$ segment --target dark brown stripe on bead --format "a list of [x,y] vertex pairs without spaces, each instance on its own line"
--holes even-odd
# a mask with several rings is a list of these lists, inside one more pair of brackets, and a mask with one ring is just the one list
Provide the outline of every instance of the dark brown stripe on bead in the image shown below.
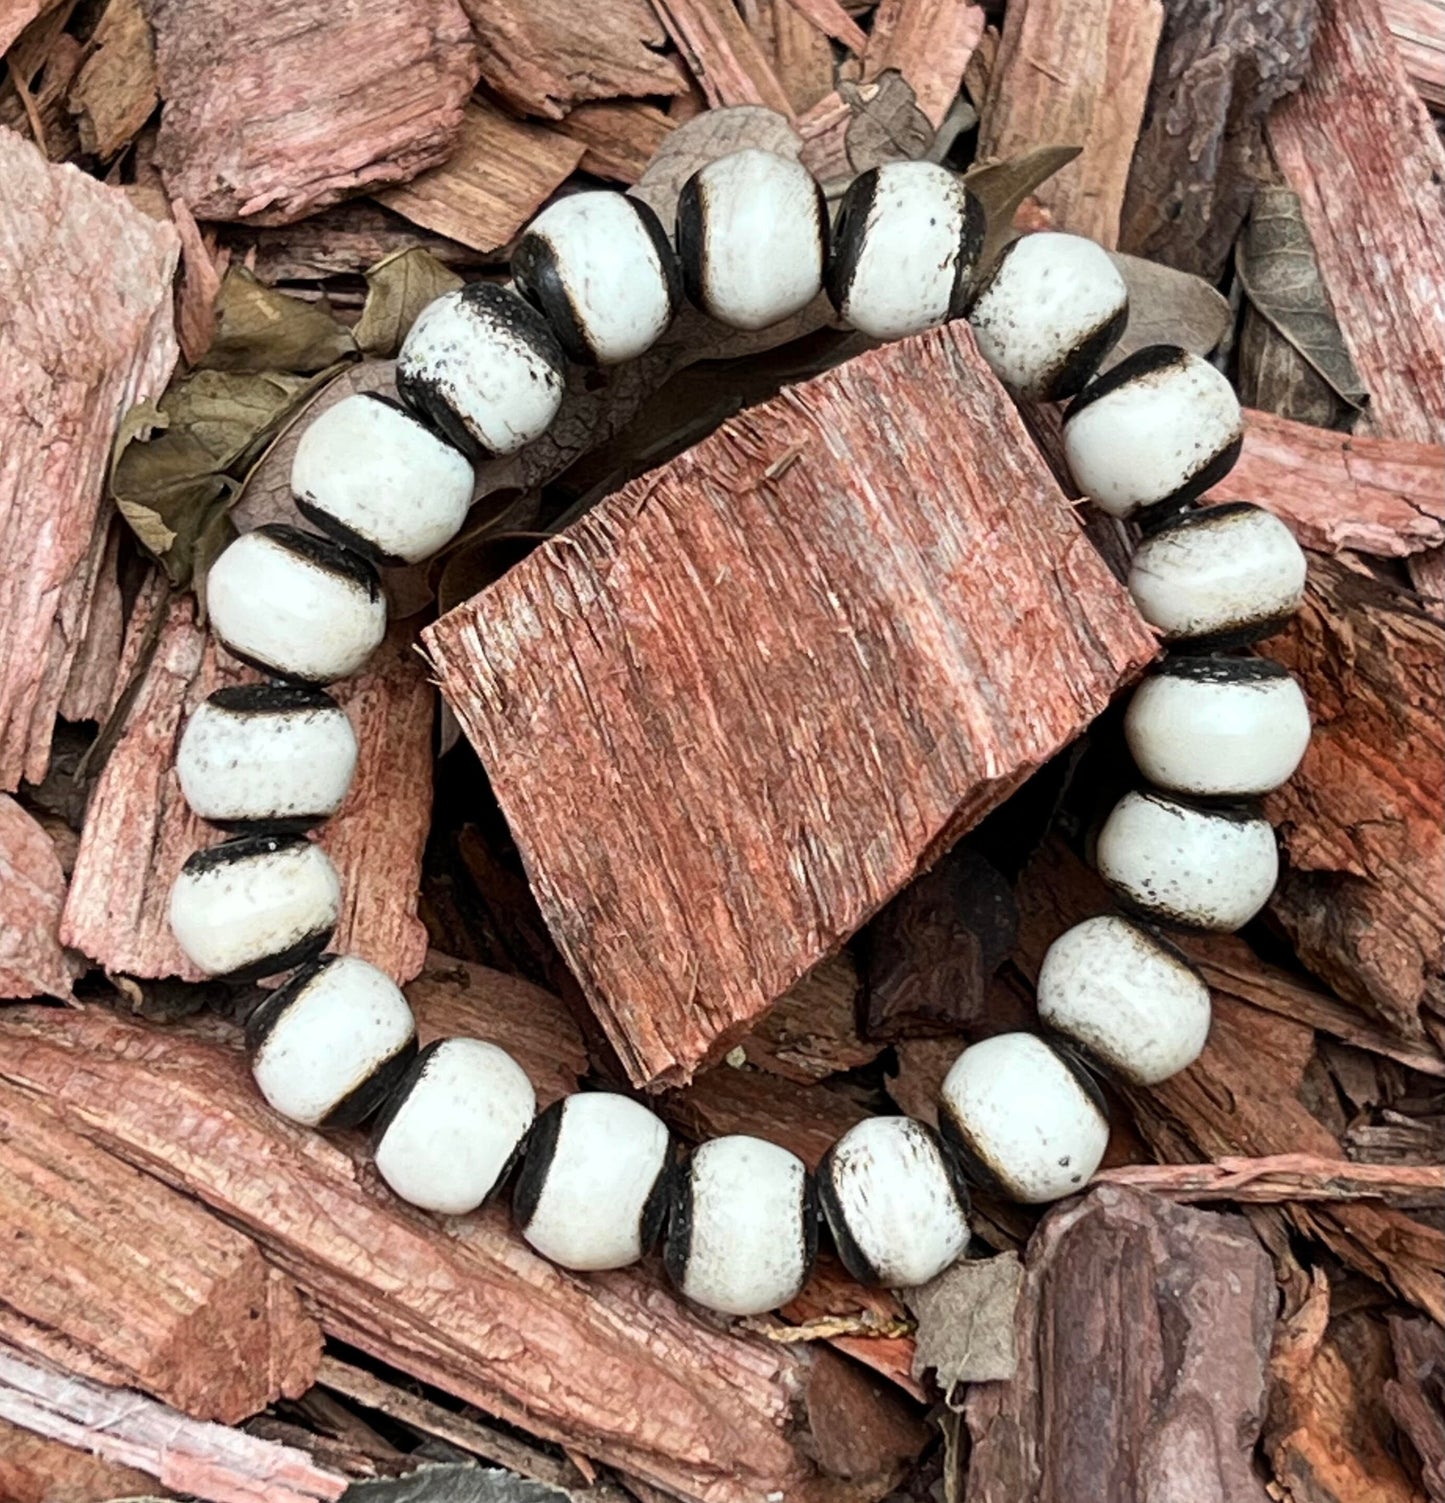
[[1082,391],[1071,403],[1064,416],[1065,424],[1088,406],[1138,379],[1186,365],[1189,353],[1180,347],[1166,344],[1156,344],[1141,348],[1119,362]]
[[853,1236],[833,1178],[836,1166],[836,1143],[827,1152],[818,1166],[816,1184],[817,1199],[835,1248],[848,1273],[859,1282],[868,1285],[877,1285],[880,1281],[879,1271]]
[[328,512],[309,496],[293,494],[293,502],[299,514],[338,543],[377,566],[397,566],[406,562],[398,555],[386,552],[371,540]]
[[571,292],[560,270],[554,246],[543,234],[530,233],[523,236],[512,259],[512,273],[519,291],[542,313],[568,357],[581,364],[596,365],[599,357],[579,317]]
[[1288,668],[1275,660],[1258,656],[1234,657],[1211,655],[1168,657],[1153,670],[1154,676],[1208,684],[1245,684],[1279,680],[1291,677]]
[[1095,374],[1100,364],[1121,338],[1128,321],[1127,300],[1124,307],[1099,324],[1078,344],[1066,354],[1050,374],[1041,401],[1064,401],[1080,392]]
[[568,1098],[564,1097],[551,1105],[535,1119],[525,1139],[522,1154],[522,1164],[513,1195],[512,1212],[517,1225],[524,1231],[529,1227],[536,1213],[548,1174],[554,1160]]
[[338,703],[331,695],[315,687],[287,684],[250,684],[220,688],[208,697],[207,703],[230,714],[249,716],[285,716],[298,713],[339,709]]
[[417,1039],[414,1031],[404,1044],[340,1101],[318,1125],[321,1131],[341,1130],[358,1126],[384,1103],[393,1089],[407,1073],[417,1053]]
[[287,551],[342,580],[365,589],[369,599],[374,600],[381,595],[381,581],[375,570],[362,556],[332,540],[283,523],[269,523],[257,528],[256,532],[276,542]]
[[623,194],[623,200],[637,215],[654,248],[666,284],[670,318],[675,316],[683,300],[682,274],[677,254],[658,215],[648,203],[630,194]]
[[986,213],[980,200],[965,185],[963,220],[959,253],[955,266],[953,283],[949,304],[949,317],[955,319],[963,316],[972,296],[972,285],[986,235],[987,225]]
[[371,1145],[374,1154],[387,1130],[426,1072],[439,1047],[445,1040],[434,1040],[414,1054],[405,1073],[396,1083],[371,1128]]
[[677,1167],[671,1177],[671,1190],[663,1255],[664,1266],[672,1283],[680,1290],[684,1288],[690,1256],[693,1232],[693,1196],[692,1165],[690,1161]]
[[701,310],[706,311],[705,291],[707,282],[707,233],[705,191],[696,173],[683,185],[676,212],[676,243],[685,294],[689,301]]
[[845,309],[867,234],[869,220],[877,193],[879,170],[875,167],[863,172],[850,184],[842,200],[833,238],[833,250],[825,269],[824,286],[832,306],[840,316],[845,316]]
[[198,876],[262,856],[272,855],[298,848],[306,843],[303,837],[265,833],[243,835],[194,852],[187,859],[182,868],[182,873],[189,876]]

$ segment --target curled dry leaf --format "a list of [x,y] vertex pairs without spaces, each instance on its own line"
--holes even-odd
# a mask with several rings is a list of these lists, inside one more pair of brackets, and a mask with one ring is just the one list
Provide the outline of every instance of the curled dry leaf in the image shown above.
[[201,364],[209,370],[260,373],[280,371],[314,373],[358,353],[354,337],[323,305],[302,300],[266,286],[245,269],[233,266],[224,278],[216,300],[217,325],[214,339]]
[[463,285],[463,280],[424,248],[412,246],[393,253],[380,260],[365,273],[368,291],[361,316],[354,330],[355,343],[365,355],[386,358],[395,356],[419,313],[436,298]]
[[919,108],[914,90],[898,69],[888,69],[870,82],[861,85],[847,80],[839,81],[838,92],[851,111],[845,134],[845,152],[855,174],[889,162],[915,160],[928,154],[937,134],[926,114]]
[[118,509],[176,586],[188,584],[204,554],[243,477],[290,412],[307,396],[319,379],[287,374],[247,374],[206,370],[174,382],[157,404],[143,403],[123,418],[113,451],[110,491]]
[[1014,236],[1012,226],[1015,213],[1029,195],[1081,153],[1079,145],[1058,145],[1041,147],[1002,161],[975,164],[964,174],[965,182],[981,203],[987,216],[987,232],[979,263],[980,270],[986,269]]
[[1129,295],[1129,318],[1125,333],[1104,364],[1105,370],[1139,349],[1159,343],[1175,344],[1202,356],[1214,351],[1229,328],[1233,317],[1227,299],[1201,278],[1139,257],[1111,252],[1111,258],[1127,284]]
[[629,191],[656,211],[664,226],[671,230],[681,189],[694,172],[716,159],[751,147],[797,159],[804,145],[785,116],[764,106],[740,105],[706,111],[674,130],[663,142],[639,181]]
[[1264,185],[1256,191],[1248,223],[1236,246],[1235,267],[1250,308],[1262,318],[1349,408],[1360,409],[1369,398],[1348,351],[1322,279],[1298,196],[1288,188]]

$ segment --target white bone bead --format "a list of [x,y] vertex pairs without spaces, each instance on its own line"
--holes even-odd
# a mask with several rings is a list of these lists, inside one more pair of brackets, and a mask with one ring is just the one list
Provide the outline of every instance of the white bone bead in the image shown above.
[[678,204],[676,238],[687,296],[714,319],[731,327],[754,331],[774,324],[804,308],[820,291],[829,235],[828,215],[821,190],[808,172],[795,160],[757,149],[746,149],[713,161],[700,169],[685,184]]
[[1299,684],[1283,666],[1266,658],[1182,657],[1169,659],[1142,682],[1132,696],[1124,721],[1127,744],[1141,773],[1158,788],[1203,797],[1244,797],[1260,795],[1279,787],[1293,775],[1310,741],[1310,721],[1307,703]]
[[462,1215],[479,1207],[503,1179],[518,1153],[535,1114],[535,1095],[530,1080],[510,1054],[493,1044],[469,1038],[451,1038],[430,1043],[415,1059],[391,1092],[372,1132],[377,1170],[396,1194],[415,1206],[444,1214]]
[[957,175],[932,162],[891,162],[862,173],[849,187],[842,201],[827,277],[827,291],[836,310],[846,323],[875,339],[894,339],[933,327],[963,314],[985,231],[983,208]]
[[469,508],[475,478],[469,460],[399,403],[378,393],[349,395],[316,417],[304,431],[293,460],[290,483],[298,510],[318,528],[377,563],[398,564],[424,560],[451,540],[461,528]]
[[985,1182],[993,1181],[1012,1199],[1025,1203],[1045,1203],[1079,1191],[1100,1164],[1110,1135],[1107,1118],[1096,1090],[1055,1050],[1035,1035],[1018,1032],[989,1038],[964,1049],[950,1069],[940,1092],[940,1127],[969,1167]]
[[592,1271],[619,1268],[637,1262],[655,1241],[666,1213],[670,1135],[662,1121],[642,1104],[607,1091],[569,1095],[542,1112],[532,1132],[514,1193],[513,1214],[526,1241],[551,1262],[570,1269]]
[[1128,289],[1106,251],[1086,238],[1062,233],[1038,232],[1015,240],[1000,256],[978,290],[968,314],[981,354],[1002,383],[1020,396],[1037,400],[1061,400],[1081,390],[1122,334],[1128,315]]
[[667,328],[681,299],[681,277],[675,254],[653,210],[640,199],[618,192],[600,190],[575,193],[545,208],[528,226],[513,255],[512,268],[517,287],[543,312],[569,358],[583,363],[608,365],[634,359],[650,348]]
[[190,961],[208,975],[244,979],[277,974],[320,952],[332,933],[340,912],[340,883],[334,868],[322,848],[300,835],[266,834],[241,836],[192,854],[177,876],[169,899],[169,924],[180,947]]
[[1233,932],[1254,917],[1268,900],[1278,876],[1278,854],[1274,831],[1267,820],[1246,810],[1201,808],[1162,793],[1133,791],[1119,801],[1100,832],[1097,849],[1097,869],[1113,889],[1132,907],[1154,918],[1208,930]]
[[1064,448],[1069,469],[1079,489],[1109,515],[1125,518],[1141,509],[1166,503],[1181,505],[1223,480],[1237,459],[1242,441],[1243,419],[1239,402],[1227,378],[1205,359],[1173,346],[1157,345],[1138,350],[1091,384],[1073,401],[1064,422]]
[[398,394],[468,455],[478,458],[511,454],[544,433],[558,413],[564,391],[565,357],[545,318],[511,289],[488,283],[473,283],[435,298],[422,312],[410,330],[399,353],[396,377]]
[[1201,646],[1236,646],[1277,633],[1302,602],[1307,577],[1307,558],[1287,526],[1271,513],[1249,503],[1229,503],[1185,512],[1140,542],[1131,564],[1127,585],[1142,615],[1172,643],[1191,642]]
[[247,1023],[246,1039],[253,1075],[265,1099],[279,1114],[305,1125],[333,1129],[355,1126],[378,1108],[416,1055],[415,1021],[404,995],[388,975],[356,956],[325,955],[310,963],[259,1005]]
[[964,1250],[969,1239],[968,1200],[959,1169],[931,1129],[908,1117],[873,1117],[856,1124],[833,1145],[818,1168],[818,1198],[840,1256],[848,1271],[861,1282],[905,1289],[926,1283],[952,1264]]
[[1181,952],[1150,929],[1119,915],[1102,915],[1078,923],[1056,939],[1043,957],[1037,985],[1038,1014],[1045,1024],[1070,1039],[1127,1080],[1142,1085],[1157,1084],[1191,1065],[1205,1046],[1211,1019],[1211,998],[1206,984]]
[[350,786],[357,760],[357,740],[347,715],[329,695],[310,688],[274,685],[251,685],[219,689],[193,711],[177,749],[175,770],[190,809],[204,819],[230,829],[262,824],[270,829],[302,830],[327,818],[339,808]]
[[816,1208],[811,1180],[802,1161],[781,1147],[750,1136],[736,1135],[713,1139],[700,1146],[675,1181],[664,1258],[671,1279],[685,1296],[708,1308],[730,1315],[758,1315],[786,1303],[802,1289],[816,1253]]
[[297,682],[325,684],[360,670],[386,633],[386,605],[375,570],[358,555],[333,542],[282,524],[268,524],[240,536],[221,553],[206,578],[206,600],[212,631],[235,656],[263,670]]

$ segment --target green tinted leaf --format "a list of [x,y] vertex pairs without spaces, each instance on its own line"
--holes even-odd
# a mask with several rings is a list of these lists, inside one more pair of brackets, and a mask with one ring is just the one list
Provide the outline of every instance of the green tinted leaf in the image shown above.
[[226,275],[216,298],[217,326],[215,339],[201,363],[205,369],[238,372],[316,372],[356,353],[356,344],[351,332],[335,319],[326,306],[283,294],[263,284],[248,271],[233,267]]
[[367,355],[386,357],[395,355],[421,310],[442,294],[462,286],[464,281],[422,247],[412,247],[390,254],[367,271],[368,295],[354,334],[356,345]]
[[155,408],[145,404],[127,414],[118,437],[110,483],[111,497],[140,540],[164,567],[172,583],[180,586],[191,580],[198,541],[225,511],[240,479],[285,416],[313,388],[314,380],[290,375],[253,375],[200,371],[173,384]]

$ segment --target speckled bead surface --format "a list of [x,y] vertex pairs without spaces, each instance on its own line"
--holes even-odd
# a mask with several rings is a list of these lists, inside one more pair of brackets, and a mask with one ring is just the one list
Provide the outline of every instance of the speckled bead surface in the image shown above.
[[1282,785],[1294,774],[1310,742],[1310,715],[1302,689],[1282,665],[1262,657],[1174,657],[1157,667],[1133,692],[1124,721],[1127,744],[1141,773],[1159,789],[1202,797],[1240,798],[1261,795]]
[[599,189],[573,194],[548,206],[528,225],[513,254],[512,269],[519,290],[542,311],[569,358],[584,364],[609,365],[637,358],[653,345],[668,326],[682,298],[681,270],[667,235],[650,206],[631,195]]
[[187,723],[176,754],[176,771],[190,809],[213,824],[238,831],[253,827],[286,832],[301,831],[326,819],[339,808],[352,782],[358,750],[354,729],[342,708],[324,691],[295,686],[251,685],[219,689],[194,710]]
[[1086,1076],[1041,1038],[1029,1033],[1008,1033],[966,1047],[950,1069],[940,1092],[939,1125],[973,1175],[1018,1202],[1046,1203],[1080,1191],[1098,1167],[1108,1143],[1109,1128],[1101,1097]]
[[473,469],[467,458],[400,403],[376,393],[358,393],[342,399],[311,421],[302,435],[293,460],[290,483],[298,511],[319,529],[378,564],[417,563],[435,553],[456,535],[467,515],[474,483]]
[[535,1093],[527,1075],[507,1051],[485,1041],[461,1037],[435,1041],[421,1051],[389,1094],[373,1130],[374,1157],[379,1172],[396,1195],[420,1208],[444,1214],[462,1215],[480,1206],[505,1176],[517,1156],[535,1115]]
[[1045,1026],[1062,1034],[1127,1081],[1146,1086],[1159,1083],[1191,1065],[1205,1047],[1211,1020],[1211,996],[1201,976],[1177,948],[1147,926],[1120,915],[1103,915],[1079,922],[1055,940],[1044,956],[1037,984],[1038,1015]]
[[265,672],[299,683],[326,684],[359,671],[385,635],[387,612],[378,576],[365,559],[332,541],[283,524],[267,524],[237,538],[218,557],[206,578],[206,599],[212,632],[233,655]]
[[639,1260],[658,1238],[667,1209],[670,1134],[664,1123],[645,1106],[625,1096],[608,1092],[584,1092],[561,1099],[540,1115],[530,1137],[513,1196],[513,1215],[526,1241],[551,1262],[573,1270],[593,1271],[625,1267]]
[[968,316],[982,355],[1001,382],[1017,395],[1034,400],[1062,400],[1081,390],[1122,335],[1128,316],[1128,288],[1105,250],[1081,236],[1041,231],[1021,237],[1005,249],[978,285]]
[[253,1075],[268,1103],[283,1116],[308,1126],[337,1129],[355,1126],[373,1113],[410,1064],[416,1052],[415,1023],[405,996],[388,975],[356,956],[324,955],[311,962],[263,1000],[247,1022],[246,1039]]
[[340,884],[334,868],[322,848],[301,835],[243,835],[191,854],[175,880],[169,900],[169,926],[186,957],[206,975],[242,980],[277,974],[320,952],[330,937],[340,912]]
[[714,1311],[731,1315],[759,1315],[786,1303],[800,1291],[813,1264],[817,1240],[817,1210],[811,1177],[800,1159],[780,1146],[745,1135],[731,1135],[704,1142],[674,1179],[664,1259],[673,1284],[687,1297]]
[[545,432],[560,408],[565,382],[565,354],[544,317],[512,289],[489,283],[473,283],[438,297],[423,310],[406,337],[398,357],[396,380],[398,394],[468,456],[477,459],[512,454]]
[[1160,630],[1167,642],[1202,648],[1239,646],[1271,636],[1284,626],[1303,601],[1307,574],[1307,558],[1286,525],[1263,508],[1240,502],[1186,511],[1142,540],[1133,557],[1127,585],[1144,619]]
[[963,1253],[969,1240],[968,1197],[957,1162],[931,1129],[907,1116],[872,1117],[855,1125],[836,1142],[819,1165],[817,1180],[819,1203],[844,1266],[861,1282],[899,1288],[918,1286],[937,1276]]
[[759,330],[775,324],[806,307],[820,291],[829,241],[829,218],[820,187],[797,160],[749,148],[718,159],[701,168],[683,186],[677,213],[676,241],[688,298],[717,321],[740,330]]
[[1249,808],[1204,808],[1165,793],[1136,791],[1126,794],[1113,809],[1099,835],[1096,860],[1099,872],[1124,902],[1152,919],[1226,933],[1242,927],[1264,907],[1278,878],[1278,851],[1274,832],[1268,821]]
[[985,232],[984,210],[957,174],[930,162],[906,161],[874,167],[855,178],[842,199],[826,280],[827,292],[842,321],[876,339],[895,339],[933,327],[963,315]]
[[1064,422],[1064,449],[1070,471],[1080,491],[1109,515],[1124,518],[1149,507],[1182,506],[1223,479],[1237,460],[1242,443],[1244,415],[1229,380],[1205,359],[1173,346],[1157,345],[1138,350],[1091,384],[1071,404]]

